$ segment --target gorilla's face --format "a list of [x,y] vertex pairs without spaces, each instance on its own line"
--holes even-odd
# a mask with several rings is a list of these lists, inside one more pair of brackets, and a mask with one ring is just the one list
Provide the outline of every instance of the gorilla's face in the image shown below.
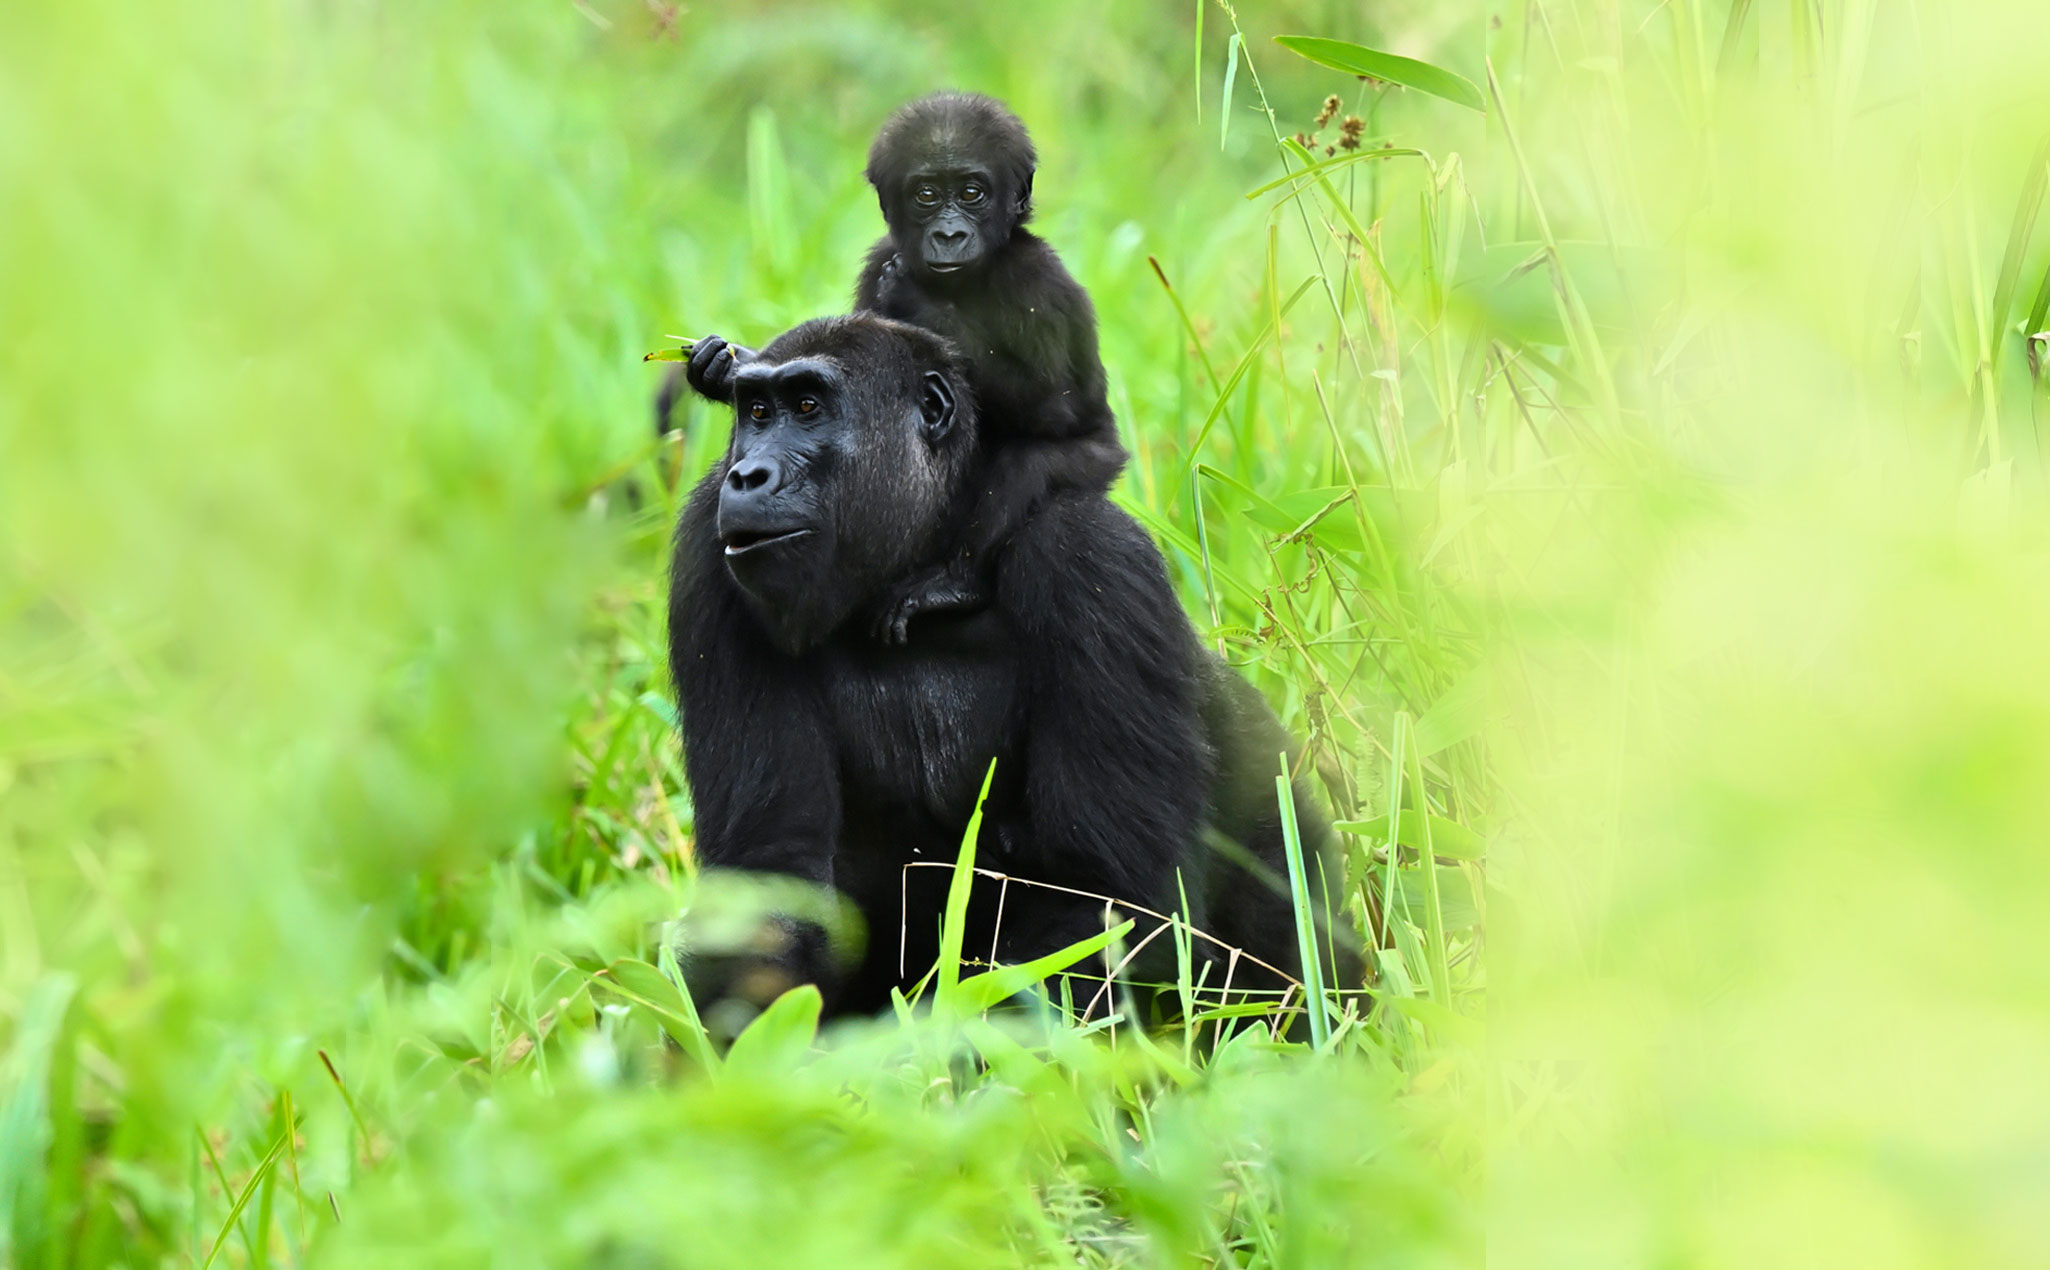
[[781,337],[733,374],[737,417],[719,492],[716,526],[726,567],[779,647],[795,653],[826,638],[891,584],[929,560],[938,548],[948,508],[957,496],[967,456],[963,378],[944,343],[925,333],[877,318],[857,317],[809,323]]
[[935,156],[934,162],[908,172],[898,193],[896,223],[904,228],[897,236],[898,250],[923,276],[970,275],[986,263],[992,254],[1010,241],[1016,220],[1016,193],[1006,189],[1004,178],[974,156],[947,151]]

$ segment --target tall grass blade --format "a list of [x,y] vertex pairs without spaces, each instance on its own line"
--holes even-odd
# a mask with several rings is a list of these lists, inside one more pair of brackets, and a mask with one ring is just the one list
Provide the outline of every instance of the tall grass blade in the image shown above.
[[943,918],[935,1000],[936,1008],[944,1012],[958,1012],[961,957],[967,922],[967,911],[975,868],[978,838],[986,799],[993,779],[996,760],[992,759],[964,834],[950,885]]
[[[1998,334],[1992,353],[1996,365],[2007,345],[2010,328],[2009,313],[2045,195],[2046,184],[2050,184],[2050,138],[2035,153],[2023,191],[2018,200],[1999,271],[1989,317]],[[2031,325],[2022,331],[2024,342],[2038,329]]]
[[1305,987],[1305,999],[1313,1043],[1321,1051],[1327,1047],[1330,1037],[1327,999],[1321,958],[1319,954],[1315,915],[1310,901],[1287,753],[1282,751],[1276,789]]
[[[288,1132],[274,1143],[238,1195],[216,1234],[200,1269],[207,1270],[220,1255],[226,1245],[229,1232],[236,1230],[240,1216],[285,1151],[290,1136]],[[244,1237],[248,1243],[253,1261],[256,1240],[249,1237],[245,1230]]]
[[1242,37],[1235,31],[1228,41],[1227,61],[1222,94],[1219,150],[1223,151],[1228,141],[1232,110],[1232,101]]
[[1408,747],[1410,797],[1420,815],[1417,819],[1421,838],[1418,868],[1422,879],[1425,898],[1426,948],[1431,976],[1431,998],[1441,1005],[1450,1005],[1449,963],[1443,906],[1433,844],[1432,824],[1422,773],[1422,745],[1415,744]]
[[76,990],[76,981],[68,974],[44,976],[26,996],[0,1072],[0,1157],[0,1265],[13,1265],[17,1257],[39,1255],[44,1245],[49,1154],[53,1139],[51,1078],[65,1018]]
[[1733,65],[1747,16],[1751,8],[1752,0],[1733,0],[1725,26],[1717,61],[1717,71],[1719,75],[1727,73]]

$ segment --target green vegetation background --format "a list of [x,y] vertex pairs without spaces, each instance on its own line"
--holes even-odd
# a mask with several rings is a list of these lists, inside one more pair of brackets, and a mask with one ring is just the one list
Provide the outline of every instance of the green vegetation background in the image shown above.
[[[190,3],[159,11],[85,0],[0,9],[0,1265],[1426,1265],[2037,1265],[2050,1256],[2050,1010],[2050,562],[2045,515],[2050,13],[2033,0],[1529,0],[1528,4],[1004,5]],[[649,437],[650,350],[668,333],[757,339],[845,303],[878,218],[860,156],[890,106],[948,84],[1004,96],[1039,141],[1038,224],[1093,295],[1131,468],[1117,495],[1157,533],[1194,620],[1306,738],[1320,792],[1349,825],[1353,936],[1372,949],[1370,980],[1321,1056],[1249,1037],[1211,1057],[1188,1037],[886,1021],[813,1036],[796,997],[726,1060],[707,1057],[649,936],[690,899],[689,818],[661,657],[667,473],[700,471],[723,446],[723,420],[691,405],[670,448]],[[1466,78],[1483,109],[1318,67],[1270,42],[1278,33],[1334,37],[1426,59]],[[1286,145],[1339,95],[1308,153]]]

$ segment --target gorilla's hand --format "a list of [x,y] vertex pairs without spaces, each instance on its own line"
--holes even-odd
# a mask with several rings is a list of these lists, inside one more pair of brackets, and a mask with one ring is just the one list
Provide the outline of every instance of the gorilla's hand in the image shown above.
[[876,311],[904,321],[909,311],[909,297],[906,291],[907,269],[900,254],[893,254],[883,263],[876,280]]
[[909,622],[921,613],[968,610],[982,607],[989,599],[988,591],[982,584],[957,567],[941,566],[913,576],[894,587],[884,598],[875,616],[873,634],[879,642],[898,645],[907,644]]
[[731,377],[736,366],[755,357],[755,351],[729,342],[716,335],[709,335],[696,341],[689,359],[685,366],[685,378],[692,389],[708,399],[729,404],[733,399]]

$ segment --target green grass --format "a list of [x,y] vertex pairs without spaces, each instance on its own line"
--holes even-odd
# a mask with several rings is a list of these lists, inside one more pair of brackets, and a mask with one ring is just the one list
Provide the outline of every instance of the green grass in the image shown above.
[[[440,5],[191,5],[153,15],[90,0],[0,18],[0,1265],[1428,1265],[2041,1265],[2050,1023],[2040,933],[2050,921],[2050,545],[2045,510],[2050,15],[2029,0],[1415,4],[904,6]],[[1005,96],[1040,143],[1039,224],[1092,294],[1131,467],[1114,495],[1155,534],[1198,631],[1264,692],[1305,746],[1299,769],[1345,828],[1348,906],[1333,931],[1369,954],[1312,1050],[1249,1027],[1221,1047],[1074,1019],[1093,984],[1049,979],[1047,1023],[977,1012],[1028,975],[940,971],[949,1011],[816,1030],[816,997],[789,995],[719,1057],[655,933],[694,899],[690,817],[664,664],[663,565],[675,484],[723,449],[724,420],[693,405],[666,451],[648,439],[649,347],[713,330],[750,342],[845,304],[879,216],[859,169],[870,131],[893,104],[949,83]],[[1430,65],[1374,61],[1411,88],[1363,82],[1274,43],[1280,34],[1352,41]]]

